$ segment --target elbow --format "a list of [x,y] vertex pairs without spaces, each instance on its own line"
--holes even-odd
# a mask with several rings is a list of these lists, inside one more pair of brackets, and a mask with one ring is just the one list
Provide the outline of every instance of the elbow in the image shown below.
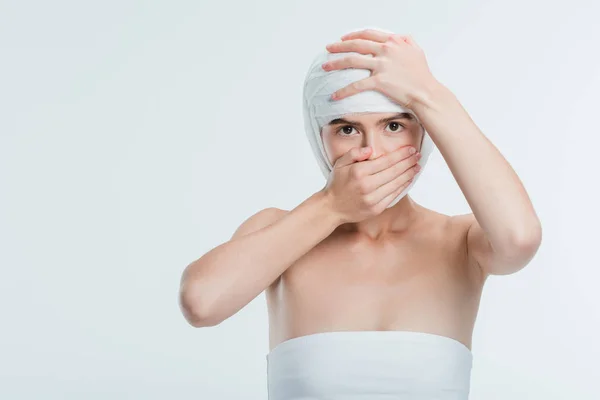
[[508,245],[501,252],[503,255],[502,259],[506,265],[511,265],[510,273],[516,272],[524,268],[533,259],[541,245],[542,237],[541,225],[538,222],[525,229],[517,231],[512,234]]
[[181,311],[187,322],[195,328],[216,326],[223,321],[219,318],[213,310],[214,308],[206,292],[205,292],[195,284],[183,283],[180,289],[179,296],[179,303]]
[[527,227],[515,232],[512,236],[512,246],[518,254],[524,254],[533,257],[541,245],[542,239],[542,229],[541,224],[538,219]]

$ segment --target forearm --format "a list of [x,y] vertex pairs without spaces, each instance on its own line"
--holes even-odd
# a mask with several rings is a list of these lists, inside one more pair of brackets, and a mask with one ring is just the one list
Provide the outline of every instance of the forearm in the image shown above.
[[511,166],[498,150],[479,129],[451,91],[440,84],[434,85],[428,96],[415,103],[414,111],[420,119],[445,160],[479,223],[486,232],[493,247],[497,250],[511,249],[516,245],[526,243],[538,234],[539,222],[529,197],[521,181]]
[[196,309],[197,318],[203,319],[207,325],[214,325],[233,315],[261,293],[270,285],[289,267],[325,238],[330,235],[340,222],[339,218],[330,211],[328,200],[322,192],[317,192],[288,213],[272,224],[249,234],[231,240],[211,250],[198,260],[188,266],[182,280],[183,290],[187,303],[194,304],[187,307]]

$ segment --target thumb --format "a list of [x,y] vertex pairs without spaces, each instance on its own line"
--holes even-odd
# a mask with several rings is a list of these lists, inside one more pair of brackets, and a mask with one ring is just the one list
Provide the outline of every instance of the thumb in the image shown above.
[[335,167],[341,167],[349,165],[356,162],[361,161],[368,159],[373,149],[369,146],[364,147],[355,147],[351,149],[339,158],[335,163]]

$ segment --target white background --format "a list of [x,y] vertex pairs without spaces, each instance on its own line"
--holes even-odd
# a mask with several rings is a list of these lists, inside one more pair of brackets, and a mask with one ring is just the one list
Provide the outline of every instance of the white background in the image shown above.
[[[305,136],[301,110],[302,82],[312,57],[344,33],[368,25],[411,35],[424,48],[434,75],[455,93],[480,128],[514,167],[527,188],[543,226],[543,244],[533,261],[519,273],[488,278],[474,332],[471,400],[600,399],[600,343],[598,226],[600,222],[598,180],[600,57],[598,48],[600,7],[595,1],[271,1],[203,2],[96,1],[0,1],[0,399],[266,399],[267,314],[264,294],[217,327],[194,329],[186,323],[178,308],[178,282],[185,266],[228,238],[242,221],[264,207],[293,208],[325,185]],[[437,148],[411,194],[419,204],[450,215],[471,211]]]

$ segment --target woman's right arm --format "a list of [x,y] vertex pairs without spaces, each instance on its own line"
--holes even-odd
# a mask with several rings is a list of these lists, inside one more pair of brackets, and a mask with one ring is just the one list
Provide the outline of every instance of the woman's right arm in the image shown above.
[[284,271],[320,242],[331,234],[342,221],[332,210],[330,199],[323,191],[319,191],[288,212],[274,208],[267,208],[248,218],[236,231],[230,240],[216,247],[186,267],[182,275],[179,296],[181,310],[187,321],[194,327],[214,326],[233,315],[264,291],[267,287],[276,282]]

